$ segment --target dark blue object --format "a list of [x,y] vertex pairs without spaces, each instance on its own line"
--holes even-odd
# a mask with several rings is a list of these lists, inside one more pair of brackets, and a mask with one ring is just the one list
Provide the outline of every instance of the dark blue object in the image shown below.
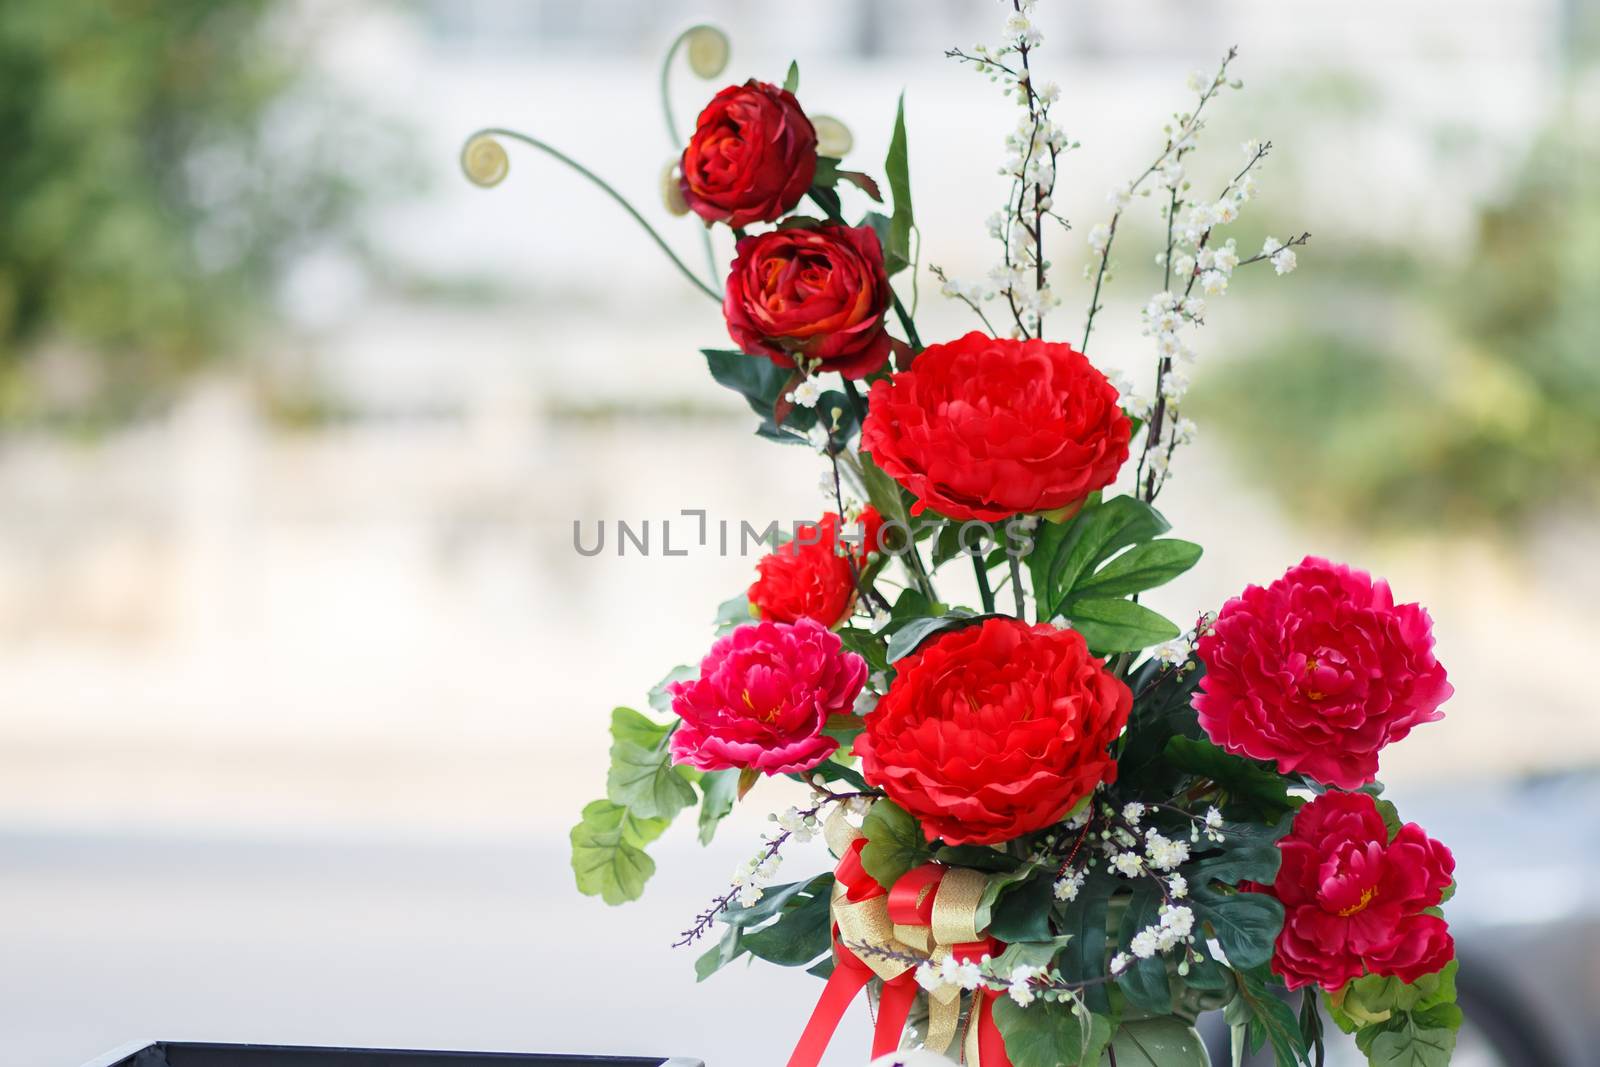
[[83,1066],[88,1067],[536,1067],[703,1067],[700,1061],[679,1058],[601,1057],[561,1055],[431,1051],[173,1042],[141,1042],[112,1052]]

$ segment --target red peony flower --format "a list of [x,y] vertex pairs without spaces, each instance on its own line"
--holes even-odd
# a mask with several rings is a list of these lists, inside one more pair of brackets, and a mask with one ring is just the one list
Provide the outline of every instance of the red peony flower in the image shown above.
[[1450,851],[1415,824],[1405,824],[1392,839],[1372,795],[1331,791],[1311,801],[1296,813],[1290,833],[1279,842],[1283,863],[1272,887],[1249,887],[1276,897],[1285,907],[1285,924],[1277,940],[1273,966],[1292,990],[1315,982],[1330,992],[1367,973],[1397,977],[1408,983],[1438,971],[1454,958],[1454,945],[1445,920],[1423,910],[1438,906],[1453,877],[1454,861]]
[[688,207],[708,223],[721,221],[735,228],[775,220],[794,207],[810,187],[817,164],[816,133],[792,93],[770,84],[751,80],[740,86],[730,86],[717,93],[700,115],[693,135],[681,158],[680,187]]
[[793,622],[805,617],[830,628],[848,616],[854,604],[858,590],[852,562],[858,575],[867,564],[866,553],[880,550],[877,542],[883,522],[875,509],[868,507],[857,522],[846,529],[841,539],[839,515],[827,512],[818,523],[804,524],[797,531],[794,539],[781,545],[758,562],[758,579],[749,588],[748,599],[764,621]]
[[701,663],[699,678],[670,685],[673,711],[683,720],[670,738],[674,761],[704,770],[755,769],[769,775],[809,770],[838,748],[838,741],[821,733],[830,715],[850,713],[868,674],[863,658],[843,649],[840,637],[810,619],[792,623],[762,622],[741,626],[718,640]]
[[1114,480],[1129,453],[1131,423],[1119,407],[1117,391],[1086,357],[1066,344],[991,338],[975,331],[955,341],[926,348],[910,369],[873,384],[861,442],[880,467],[917,496],[913,514],[930,507],[951,519],[995,521],[1023,512],[1048,512],[1071,507]]
[[1282,773],[1300,771],[1323,783],[1354,790],[1376,778],[1380,748],[1407,735],[1414,726],[1443,718],[1437,707],[1454,692],[1432,651],[1431,619],[1418,604],[1396,605],[1388,584],[1345,566],[1309,557],[1266,588],[1251,586],[1223,607],[1212,631],[1200,639],[1196,650],[1207,669],[1193,702],[1203,728],[1215,743],[1233,753],[1275,762]]
[[878,369],[886,361],[890,346],[883,320],[892,296],[879,238],[870,228],[827,225],[809,229],[795,227],[741,239],[727,282],[724,311],[731,337],[745,353],[765,356],[779,366],[794,367],[796,355],[820,362],[820,371],[836,370],[850,378],[860,378]]
[[1080,633],[1000,617],[938,636],[897,664],[899,670],[887,693],[867,716],[854,750],[861,758],[863,776],[920,821],[928,837],[952,844],[1001,842],[1055,823],[1102,781],[1114,781],[1117,766],[1106,749],[1126,725],[1132,702],[1131,690],[1091,656]]

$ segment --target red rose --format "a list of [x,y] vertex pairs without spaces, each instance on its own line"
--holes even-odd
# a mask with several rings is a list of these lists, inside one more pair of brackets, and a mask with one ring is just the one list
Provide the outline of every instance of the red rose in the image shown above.
[[699,115],[696,128],[681,158],[680,187],[688,207],[708,223],[721,221],[733,227],[773,221],[795,206],[810,186],[817,166],[816,133],[792,93],[767,83],[751,80],[741,86],[731,86],[719,92]]
[[1092,492],[1112,482],[1128,455],[1132,424],[1119,407],[1117,391],[1086,357],[1066,344],[991,338],[975,331],[955,341],[926,348],[910,369],[873,384],[861,442],[880,467],[917,496],[914,515],[930,507],[951,519],[995,521],[1023,512],[1048,512],[1077,505]]
[[901,662],[888,692],[867,716],[853,751],[862,758],[862,775],[920,821],[927,836],[950,844],[1002,842],[1055,823],[1101,782],[1114,780],[1117,766],[1106,749],[1125,726],[1133,700],[1129,688],[1089,654],[1081,634],[1006,618],[993,618],[935,638]]
[[1372,795],[1331,791],[1311,801],[1296,813],[1290,833],[1278,843],[1283,861],[1273,887],[1250,887],[1276,897],[1285,907],[1285,924],[1277,940],[1273,965],[1291,990],[1314,982],[1330,992],[1367,973],[1397,977],[1409,983],[1441,969],[1454,958],[1454,943],[1444,919],[1423,910],[1438,906],[1453,877],[1454,862],[1450,851],[1415,824],[1405,824],[1392,839]]
[[794,367],[796,355],[821,363],[820,370],[840,372],[850,378],[860,378],[880,368],[890,353],[883,319],[892,297],[879,238],[870,228],[827,225],[811,229],[795,228],[771,232],[739,241],[727,283],[724,311],[730,335],[745,353],[765,356],[780,366]]
[[1345,566],[1309,557],[1266,588],[1251,586],[1223,607],[1212,631],[1200,639],[1196,650],[1207,669],[1193,702],[1203,728],[1214,742],[1233,753],[1275,762],[1282,773],[1300,771],[1321,782],[1352,790],[1375,779],[1380,748],[1407,735],[1414,726],[1443,718],[1437,707],[1454,692],[1432,651],[1431,619],[1418,604],[1396,605],[1388,584]]
[[830,628],[850,614],[858,591],[852,561],[858,574],[866,565],[866,552],[879,550],[877,543],[882,521],[875,509],[868,507],[841,539],[839,515],[827,512],[818,523],[802,524],[793,540],[780,545],[758,563],[758,579],[749,587],[748,598],[762,620],[788,622],[808,618]]

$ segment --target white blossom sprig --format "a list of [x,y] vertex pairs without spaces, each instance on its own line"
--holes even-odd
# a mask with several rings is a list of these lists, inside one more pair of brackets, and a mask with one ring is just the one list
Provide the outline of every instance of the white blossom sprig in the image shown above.
[[754,857],[736,866],[729,890],[711,902],[679,936],[671,947],[684,947],[692,944],[710,930],[715,920],[737,900],[741,907],[750,907],[757,903],[781,862],[780,850],[794,837],[807,842],[818,832],[820,814],[829,804],[842,803],[851,806],[882,795],[876,791],[831,792],[817,779],[810,783],[816,794],[815,803],[805,810],[793,807],[781,814],[772,814],[771,819],[779,825],[778,831],[763,839],[763,846]]
[[1208,80],[1202,75],[1191,75],[1189,86],[1200,94],[1192,111],[1175,116],[1175,121],[1164,128],[1165,141],[1159,154],[1141,174],[1109,195],[1113,210],[1108,222],[1091,230],[1088,243],[1098,259],[1098,265],[1091,264],[1094,285],[1079,350],[1086,351],[1096,313],[1101,309],[1100,294],[1109,271],[1111,252],[1119,223],[1133,196],[1141,191],[1149,179],[1159,172],[1165,181],[1174,188],[1182,182],[1182,160],[1193,148],[1203,124],[1202,115],[1210,101],[1224,88],[1230,85],[1227,76],[1228,67],[1237,56],[1237,45],[1228,49],[1215,74]]
[[1045,313],[1060,303],[1047,284],[1049,262],[1044,253],[1044,225],[1047,217],[1070,229],[1066,220],[1052,210],[1059,154],[1077,145],[1050,119],[1051,106],[1060,99],[1060,88],[1053,83],[1035,86],[1030,56],[1044,38],[1031,17],[1037,0],[1011,0],[1011,13],[1005,25],[1006,42],[996,50],[980,44],[971,50],[951,49],[945,54],[1000,82],[1025,110],[1015,131],[1006,137],[1007,156],[999,171],[1012,180],[1004,207],[989,217],[989,233],[1003,245],[1002,262],[989,272],[989,288],[952,282],[939,273],[945,295],[960,298],[981,315],[978,302],[1003,295],[1014,322],[1013,337],[1040,337]]

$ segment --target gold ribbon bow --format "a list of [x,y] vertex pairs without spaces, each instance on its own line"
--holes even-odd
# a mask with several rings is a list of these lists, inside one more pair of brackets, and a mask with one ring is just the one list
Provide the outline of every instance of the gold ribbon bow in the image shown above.
[[[919,965],[906,957],[925,961],[936,970],[961,946],[979,947],[984,940],[977,926],[977,911],[988,884],[988,876],[974,870],[928,864],[910,871],[886,894],[880,890],[865,899],[850,901],[851,887],[843,877],[835,881],[830,909],[842,944],[857,951],[858,958],[887,984],[901,978]],[[947,1051],[955,1039],[960,1017],[962,987],[943,981],[929,992],[929,1027],[924,1047],[939,1053]],[[843,860],[862,833],[845,820],[837,807],[825,823],[824,835],[830,849]],[[968,1026],[966,1063],[977,1064],[976,1026]],[[894,921],[925,917],[928,921]]]

